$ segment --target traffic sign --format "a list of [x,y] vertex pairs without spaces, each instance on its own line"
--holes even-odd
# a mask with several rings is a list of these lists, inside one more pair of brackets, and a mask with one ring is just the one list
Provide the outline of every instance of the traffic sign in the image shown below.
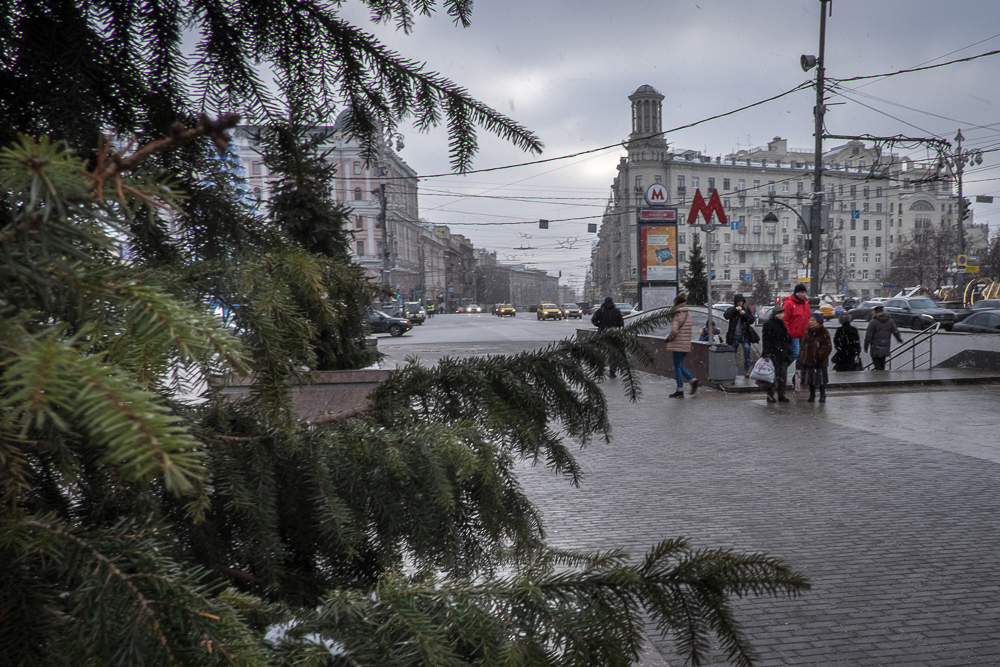
[[958,255],[957,260],[957,267],[966,267],[968,264],[968,255]]
[[860,211],[858,210],[853,210],[852,208],[851,213],[851,219],[859,219],[860,217]]
[[651,209],[645,208],[638,210],[638,219],[641,221],[666,221],[673,222],[677,220],[677,213],[676,209]]
[[653,183],[645,189],[645,201],[651,206],[666,206],[668,198],[668,193],[666,187],[661,183]]

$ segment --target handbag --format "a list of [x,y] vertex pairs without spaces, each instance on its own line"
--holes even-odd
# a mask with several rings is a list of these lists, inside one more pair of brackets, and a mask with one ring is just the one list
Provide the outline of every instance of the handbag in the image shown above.
[[793,391],[797,392],[802,390],[802,370],[797,370],[794,376]]
[[768,359],[760,358],[755,364],[750,374],[750,379],[771,383],[775,382],[775,370],[772,362]]

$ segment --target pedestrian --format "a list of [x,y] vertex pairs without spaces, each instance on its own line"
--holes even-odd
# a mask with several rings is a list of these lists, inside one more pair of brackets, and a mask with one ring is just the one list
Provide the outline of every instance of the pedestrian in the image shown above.
[[785,311],[784,325],[792,338],[792,357],[789,363],[795,361],[799,354],[801,339],[805,334],[811,314],[811,310],[808,300],[807,289],[804,284],[798,283],[794,289],[793,294],[785,298],[782,305]]
[[[790,401],[785,397],[786,390],[788,366],[792,358],[791,337],[785,323],[785,307],[780,303],[773,308],[762,330],[762,357],[771,362],[775,370],[775,381],[767,390],[767,402],[772,403],[781,402],[786,403]],[[775,389],[777,389],[777,399],[775,399]]]
[[670,332],[666,338],[666,350],[672,353],[672,359],[677,386],[677,390],[668,396],[672,398],[680,398],[684,396],[683,385],[684,379],[689,380],[691,385],[691,395],[696,395],[698,390],[698,381],[689,370],[683,366],[683,360],[687,353],[691,351],[693,326],[687,304],[687,294],[681,293],[674,299],[675,315],[671,323]]
[[891,340],[894,335],[898,343],[902,343],[901,335],[895,321],[890,314],[884,312],[884,307],[880,304],[872,307],[873,316],[867,328],[864,344],[865,352],[871,351],[873,370],[885,370],[886,359],[889,355],[891,348]]
[[426,308],[427,316],[429,319],[434,317],[435,307],[433,302],[429,302]]
[[[620,328],[624,326],[624,322],[622,314],[615,304],[613,299],[609,296],[604,301],[600,307],[593,314],[591,320],[592,324],[600,330],[615,328]],[[617,377],[617,366],[613,361],[609,363],[609,377],[613,379]]]
[[824,315],[817,310],[812,315],[808,323],[806,332],[802,339],[799,361],[802,371],[802,382],[809,385],[810,395],[806,402],[814,402],[816,398],[816,389],[819,388],[821,404],[826,402],[826,386],[829,382],[828,375],[829,358],[833,348],[830,334],[824,324]]
[[834,371],[839,372],[855,371],[860,370],[860,356],[862,349],[860,338],[857,328],[851,324],[852,320],[851,315],[845,312],[839,318],[841,325],[834,337],[834,344],[836,351],[832,359],[834,363]]
[[[710,322],[706,321],[706,325],[701,330],[699,338],[699,341],[706,342],[704,341],[714,342],[721,341],[721,332],[715,324],[714,320]],[[712,336],[709,335],[709,329],[710,323],[712,328]]]
[[724,314],[724,318],[729,322],[725,344],[734,348],[741,346],[743,350],[744,376],[749,378],[751,359],[751,345],[759,342],[760,338],[753,328],[754,316],[751,310],[746,307],[746,300],[742,294],[736,294],[734,298],[734,305],[728,308]]

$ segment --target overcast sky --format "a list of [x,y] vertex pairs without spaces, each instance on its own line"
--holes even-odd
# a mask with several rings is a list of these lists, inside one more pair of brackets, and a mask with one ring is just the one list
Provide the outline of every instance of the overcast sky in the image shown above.
[[[819,0],[575,1],[480,0],[475,6],[472,28],[455,27],[445,14],[419,21],[410,36],[370,22],[362,6],[346,3],[342,15],[380,37],[387,46],[466,87],[472,95],[532,129],[545,144],[544,159],[625,141],[631,128],[628,95],[645,83],[664,93],[664,129],[686,124],[789,90],[815,74],[801,71],[798,56],[818,52]],[[420,184],[420,216],[468,236],[476,246],[496,250],[502,261],[528,262],[579,285],[586,271],[593,234],[586,233],[586,222],[599,222],[623,150],[618,147],[583,157],[489,173],[424,179]],[[1000,4],[994,0],[835,0],[827,25],[827,77],[842,78],[893,71],[1000,49]],[[827,131],[836,134],[935,136],[952,140],[960,126],[969,146],[1000,149],[1000,55],[929,71],[843,85],[858,89],[852,100],[834,95],[826,119]],[[789,147],[812,147],[814,91],[810,89],[726,118],[667,135],[671,148],[695,148],[713,156],[764,144],[776,136],[787,138]],[[420,175],[449,172],[446,135],[440,129],[424,135],[403,127],[406,138],[402,156]],[[966,173],[966,193],[1000,195],[1000,153],[985,153],[983,166]],[[531,157],[483,133],[474,169],[524,162]],[[975,218],[1000,230],[1000,198],[995,205],[975,204]],[[553,220],[547,233],[535,225],[493,225],[542,218]],[[927,157],[926,151],[903,151],[915,157]],[[596,215],[592,220],[555,221]]]

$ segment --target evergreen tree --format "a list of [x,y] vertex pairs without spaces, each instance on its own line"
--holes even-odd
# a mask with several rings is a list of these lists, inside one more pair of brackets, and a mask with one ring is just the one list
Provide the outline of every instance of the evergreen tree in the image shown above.
[[707,288],[705,259],[701,249],[698,235],[694,233],[692,250],[689,255],[687,277],[684,283],[684,288],[687,292],[689,305],[705,305],[707,301]]
[[[5,37],[0,97],[6,145],[0,153],[0,624],[0,656],[15,665],[527,664],[622,665],[636,658],[647,619],[669,634],[694,665],[706,660],[714,637],[735,664],[751,664],[752,653],[729,604],[733,596],[798,594],[809,584],[774,557],[691,548],[684,540],[665,540],[636,562],[623,553],[569,554],[546,549],[541,516],[520,490],[513,468],[522,459],[540,460],[569,483],[580,483],[580,468],[564,438],[585,442],[611,437],[606,404],[599,383],[613,362],[631,399],[641,391],[631,364],[649,357],[638,337],[672,317],[672,311],[617,329],[514,356],[443,361],[431,369],[412,363],[377,388],[370,412],[323,425],[300,422],[291,412],[289,380],[309,369],[359,364],[357,313],[378,292],[346,258],[345,214],[325,189],[329,175],[303,118],[322,120],[337,89],[350,104],[355,132],[371,140],[409,111],[426,124],[446,114],[456,169],[463,169],[475,151],[475,122],[529,150],[539,147],[533,136],[444,80],[397,56],[337,17],[336,6],[305,1],[290,6],[266,1],[249,3],[10,3],[0,17]],[[228,163],[227,131],[241,119],[196,117],[204,99],[220,99],[262,123],[266,158],[281,180],[269,218],[246,203],[245,188]],[[231,403],[211,389],[193,401],[190,389],[233,374],[254,379],[254,392],[245,400]],[[413,11],[430,12],[433,4],[370,1],[375,16],[410,28]],[[256,78],[255,57],[272,65],[287,96],[286,114]],[[195,75],[188,81],[180,38],[186,25],[200,37]],[[447,0],[445,7],[464,24],[471,3]]]
[[755,272],[755,279],[751,296],[751,302],[759,307],[765,305],[770,304],[773,294],[773,289],[767,278],[767,272],[762,269]]

